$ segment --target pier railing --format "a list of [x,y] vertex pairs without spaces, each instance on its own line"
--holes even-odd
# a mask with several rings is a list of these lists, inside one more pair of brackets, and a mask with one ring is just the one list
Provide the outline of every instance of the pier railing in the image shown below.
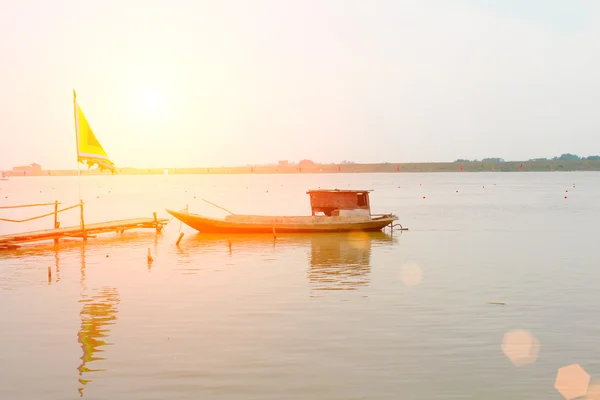
[[[0,218],[0,222],[22,223],[52,216],[54,216],[54,223],[52,229],[60,229],[60,223],[58,220],[58,214],[76,208],[80,208],[80,225],[84,240],[87,238],[84,219],[84,204],[82,199],[78,204],[59,209],[60,202],[56,201],[52,203],[43,203],[19,205],[7,206],[0,206],[0,210],[7,209],[11,209],[28,208],[50,206],[54,206],[54,211],[28,218],[18,220],[16,219]],[[58,242],[57,238],[54,242]]]
[[[59,208],[60,203],[56,201],[52,203],[30,204],[10,206],[0,206],[0,210],[36,207],[54,206],[54,211],[31,217],[22,219],[18,219],[0,218],[0,222],[5,222],[22,223],[48,217],[54,216],[54,224],[52,229],[39,230],[35,231],[12,234],[0,235],[0,249],[15,249],[19,247],[21,243],[49,240],[54,240],[55,245],[58,244],[59,239],[66,238],[82,238],[85,243],[88,238],[96,237],[95,234],[110,232],[114,232],[123,234],[125,230],[138,229],[142,228],[147,229],[155,229],[158,235],[161,233],[163,228],[170,220],[158,217],[156,212],[153,213],[153,218],[136,218],[121,220],[90,223],[86,226],[84,219],[84,203],[81,199],[79,203],[68,207]],[[80,225],[61,227],[58,218],[58,214],[78,207],[80,211]]]

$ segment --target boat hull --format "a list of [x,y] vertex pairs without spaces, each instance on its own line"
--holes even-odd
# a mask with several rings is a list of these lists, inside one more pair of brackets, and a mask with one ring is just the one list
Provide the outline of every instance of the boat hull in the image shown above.
[[349,217],[276,217],[252,216],[236,216],[235,220],[219,219],[211,218],[183,211],[175,211],[167,209],[167,212],[177,219],[194,229],[202,233],[244,233],[261,234],[274,232],[279,233],[316,233],[361,231],[370,232],[381,231],[384,227],[393,223],[398,217],[391,215],[375,219],[357,219]]

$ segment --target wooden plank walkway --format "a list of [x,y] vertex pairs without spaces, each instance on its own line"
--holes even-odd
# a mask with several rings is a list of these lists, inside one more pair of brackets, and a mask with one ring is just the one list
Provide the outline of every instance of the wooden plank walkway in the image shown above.
[[61,238],[76,237],[80,238],[91,237],[90,235],[107,232],[122,232],[127,230],[143,228],[148,229],[156,229],[158,233],[169,221],[168,219],[150,218],[137,218],[135,219],[130,219],[88,224],[85,224],[83,231],[80,225],[67,227],[4,235],[0,235],[0,249],[4,249],[17,248],[19,243],[47,240],[57,240]]

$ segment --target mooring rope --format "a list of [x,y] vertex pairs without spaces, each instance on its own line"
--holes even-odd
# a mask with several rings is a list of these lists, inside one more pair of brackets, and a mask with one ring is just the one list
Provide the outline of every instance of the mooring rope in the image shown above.
[[23,208],[32,207],[45,206],[49,206],[58,204],[62,204],[59,202],[55,203],[50,203],[30,204],[23,205],[7,206],[0,206],[0,209],[10,209]]
[[0,218],[0,221],[18,223],[27,222],[38,219],[57,214],[61,212],[69,210],[75,208],[80,207],[80,203],[76,205],[72,206],[64,208],[65,209],[57,210],[55,213],[54,211],[46,214],[26,219],[20,220],[14,220],[10,219]]
[[[167,225],[174,219],[176,218],[173,215],[165,225]],[[184,209],[178,210],[178,212],[182,212],[187,211],[187,207]],[[181,231],[182,225],[181,227],[181,223],[180,226],[179,231]]]

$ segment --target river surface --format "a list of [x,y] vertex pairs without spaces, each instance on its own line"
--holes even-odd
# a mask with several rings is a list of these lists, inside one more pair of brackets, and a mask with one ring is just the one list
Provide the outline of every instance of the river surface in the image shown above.
[[[136,176],[87,176],[80,179],[86,223],[138,217],[169,217],[164,208],[182,209],[217,217],[226,213],[204,202],[203,198],[239,214],[304,215],[310,213],[308,188],[371,189],[372,213],[394,212],[408,231],[370,234],[272,235],[232,236],[230,249],[227,237],[202,235],[172,219],[160,236],[151,230],[101,234],[84,245],[76,239],[54,244],[36,244],[0,253],[0,399],[273,399],[563,399],[554,384],[559,368],[577,363],[595,381],[600,380],[600,178],[599,172],[541,173],[513,173]],[[61,208],[78,203],[78,177],[28,177],[0,181],[0,205],[61,201]],[[0,234],[52,227],[51,217],[20,224],[0,222]],[[22,219],[54,210],[52,206],[28,209],[0,210],[0,218]],[[62,227],[80,222],[78,209],[59,214]],[[511,335],[531,337],[531,343],[509,341]],[[182,231],[185,235],[178,248],[174,243]],[[155,261],[147,264],[148,248]]]

